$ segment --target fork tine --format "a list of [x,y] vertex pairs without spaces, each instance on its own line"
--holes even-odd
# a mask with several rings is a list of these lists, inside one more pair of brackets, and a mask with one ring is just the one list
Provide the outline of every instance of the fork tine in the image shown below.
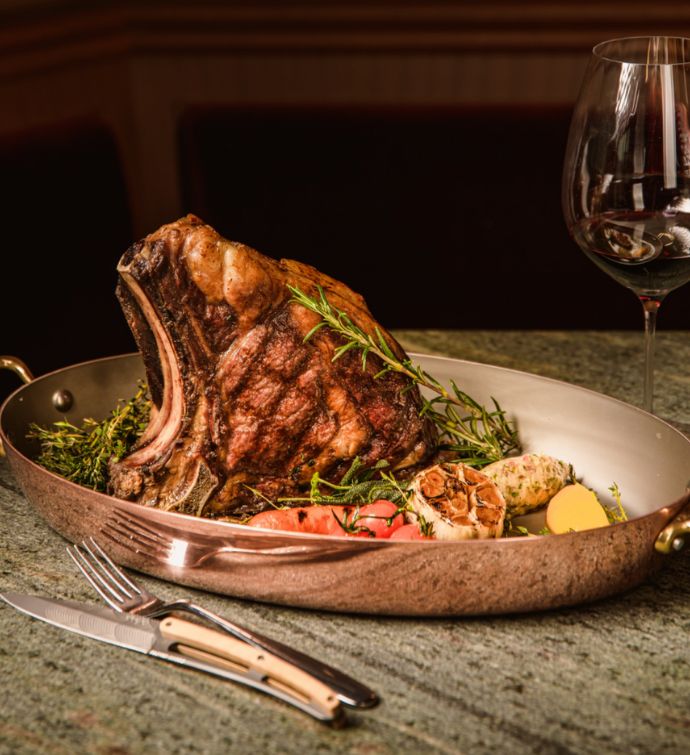
[[[114,572],[120,580],[126,584],[135,594],[142,594],[142,589],[131,580],[128,577],[113,561],[92,536],[89,540],[93,548],[97,551],[97,555],[101,563],[104,561],[108,564],[111,570],[110,576],[113,580],[112,572]],[[127,597],[132,597],[130,593]]]
[[101,530],[102,534],[114,543],[145,554],[167,556],[168,549],[167,542],[163,540],[154,539],[141,532],[135,527],[130,526],[127,521],[116,521],[111,518],[106,521]]
[[105,602],[112,608],[119,611],[121,610],[122,597],[116,593],[98,573],[84,555],[79,546],[75,545],[66,547],[68,554],[72,559],[79,570],[89,583]]
[[118,545],[122,546],[137,553],[142,553],[148,555],[166,555],[167,549],[163,548],[157,544],[146,540],[142,538],[135,532],[112,522],[106,522],[101,529],[101,533],[111,541]]
[[164,544],[167,542],[167,538],[158,531],[150,527],[146,520],[135,514],[129,513],[126,514],[120,510],[116,509],[112,515],[124,526],[128,526],[142,535],[153,541]]
[[[119,592],[120,599],[129,598],[133,597],[132,593],[127,588],[127,586],[117,579],[115,575],[108,569],[106,564],[101,559],[94,551],[87,541],[83,541],[81,544],[82,551],[86,551],[91,559],[91,564],[100,574],[110,586],[111,591],[115,592]],[[91,543],[98,548],[93,538],[90,538]],[[119,568],[115,570],[119,573]]]
[[125,520],[114,520],[108,519],[105,525],[121,535],[128,538],[135,539],[150,548],[161,548],[161,543],[158,539],[152,538]]

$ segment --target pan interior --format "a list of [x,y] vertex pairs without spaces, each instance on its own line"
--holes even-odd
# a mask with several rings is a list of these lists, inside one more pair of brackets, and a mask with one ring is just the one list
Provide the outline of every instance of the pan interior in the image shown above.
[[424,368],[441,380],[461,379],[462,389],[489,407],[494,396],[509,416],[516,418],[519,432],[525,451],[549,454],[572,464],[576,475],[584,484],[594,489],[604,504],[615,505],[609,489],[615,482],[621,492],[623,505],[631,518],[649,513],[675,501],[687,491],[690,478],[690,440],[662,420],[628,404],[592,391],[551,379],[507,369],[437,357],[423,357]]
[[[108,416],[119,401],[131,398],[137,391],[138,381],[143,380],[145,374],[143,364],[138,354],[131,354],[97,360],[62,369],[38,378],[31,383],[21,387],[7,399],[0,412],[0,429],[5,437],[16,449],[29,458],[35,458],[38,451],[36,442],[25,438],[31,423],[47,426],[62,419],[79,426],[86,417],[100,420]],[[58,391],[68,391],[74,401],[68,411],[59,411],[54,407],[53,398]]]

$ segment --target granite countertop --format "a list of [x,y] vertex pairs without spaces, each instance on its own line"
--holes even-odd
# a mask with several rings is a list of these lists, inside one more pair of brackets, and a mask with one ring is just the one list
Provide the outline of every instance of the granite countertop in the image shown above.
[[[349,713],[349,726],[336,732],[279,702],[244,687],[223,682],[68,633],[29,618],[4,605],[0,606],[0,656],[3,678],[0,711],[0,753],[98,754],[155,753],[347,753],[362,755],[394,753],[684,753],[690,751],[690,548],[672,556],[659,574],[631,593],[589,605],[532,615],[466,619],[400,619],[329,614],[239,601],[141,577],[144,582],[164,597],[191,595],[207,607],[338,666],[380,691],[382,704],[371,711]],[[446,355],[516,368],[579,384],[634,403],[640,403],[642,348],[640,333],[486,332],[404,331],[396,334],[408,350]],[[0,464],[1,588],[94,602],[94,596],[67,560],[64,540],[47,527],[23,497],[3,460]],[[658,333],[656,410],[662,417],[687,425],[690,419],[690,332]]]

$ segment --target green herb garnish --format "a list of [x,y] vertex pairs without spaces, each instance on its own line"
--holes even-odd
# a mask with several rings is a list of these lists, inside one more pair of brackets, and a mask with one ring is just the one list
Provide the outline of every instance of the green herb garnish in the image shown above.
[[384,499],[399,503],[407,500],[407,489],[390,474],[383,472],[390,464],[385,460],[381,460],[372,467],[365,468],[360,458],[356,457],[338,485],[323,479],[317,471],[311,478],[309,493],[307,497],[285,497],[276,499],[276,504],[288,504],[304,502],[312,504],[366,504],[378,499]]
[[403,373],[410,381],[410,386],[419,385],[438,395],[431,400],[424,398],[421,414],[429,417],[441,431],[441,448],[457,454],[457,460],[479,468],[503,458],[511,452],[520,450],[516,429],[506,418],[505,413],[493,398],[494,409],[488,410],[461,390],[452,381],[450,391],[431,375],[410,360],[397,357],[379,329],[375,327],[373,336],[359,328],[346,313],[331,305],[322,288],[318,287],[318,297],[312,298],[296,287],[288,286],[292,294],[292,300],[320,316],[322,320],[307,333],[304,340],[309,340],[322,328],[326,327],[344,339],[344,343],[335,349],[333,362],[355,348],[361,352],[362,368],[366,369],[368,356],[374,353],[383,363],[383,367],[374,377],[379,378],[390,372]]
[[621,494],[618,485],[614,482],[608,489],[612,494],[616,504],[616,508],[612,509],[606,506],[603,506],[610,524],[628,521],[628,516],[622,505],[621,498]]
[[512,520],[506,518],[504,522],[504,526],[502,534],[502,537],[526,537],[532,534],[525,526],[515,524]]
[[[389,526],[394,518],[400,514],[415,517],[423,535],[433,537],[433,524],[426,521],[422,515],[415,511],[408,501],[410,494],[408,484],[395,478],[394,474],[384,471],[390,464],[385,460],[381,460],[371,467],[365,467],[360,458],[356,457],[338,485],[324,479],[317,472],[311,477],[309,495],[301,497],[282,497],[272,501],[263,494],[247,485],[245,487],[273,507],[279,509],[291,508],[293,504],[304,503],[311,505],[353,505],[354,509],[350,515],[346,512],[342,520],[333,514],[341,528],[347,533],[366,532],[373,535],[370,529],[358,522],[361,518],[385,519]],[[396,511],[388,517],[380,517],[369,514],[362,515],[359,507],[380,499],[389,500],[397,505]]]
[[150,409],[150,403],[145,385],[141,383],[135,396],[128,401],[121,401],[106,419],[99,422],[93,419],[85,419],[80,428],[65,420],[56,422],[49,427],[43,427],[36,424],[31,425],[26,437],[38,440],[42,449],[36,461],[50,471],[83,486],[105,492],[108,475],[108,464],[111,459],[119,460],[126,455],[147,426]]

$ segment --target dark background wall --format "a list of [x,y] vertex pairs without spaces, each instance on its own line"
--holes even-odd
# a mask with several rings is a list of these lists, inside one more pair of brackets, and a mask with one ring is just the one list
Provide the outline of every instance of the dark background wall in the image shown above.
[[[195,212],[225,235],[276,257],[293,257],[313,264],[363,293],[379,320],[390,328],[641,328],[641,310],[633,295],[594,269],[568,237],[560,211],[560,174],[571,109],[592,44],[605,38],[654,31],[690,35],[690,9],[685,2],[530,3],[374,2],[112,2],[29,1],[21,4],[0,0],[0,193],[4,215],[0,353],[18,354],[38,374],[76,362],[135,348],[113,294],[117,259],[132,241],[187,212]],[[660,328],[690,328],[689,291],[672,293],[661,311]],[[0,374],[0,396],[15,380]]]

